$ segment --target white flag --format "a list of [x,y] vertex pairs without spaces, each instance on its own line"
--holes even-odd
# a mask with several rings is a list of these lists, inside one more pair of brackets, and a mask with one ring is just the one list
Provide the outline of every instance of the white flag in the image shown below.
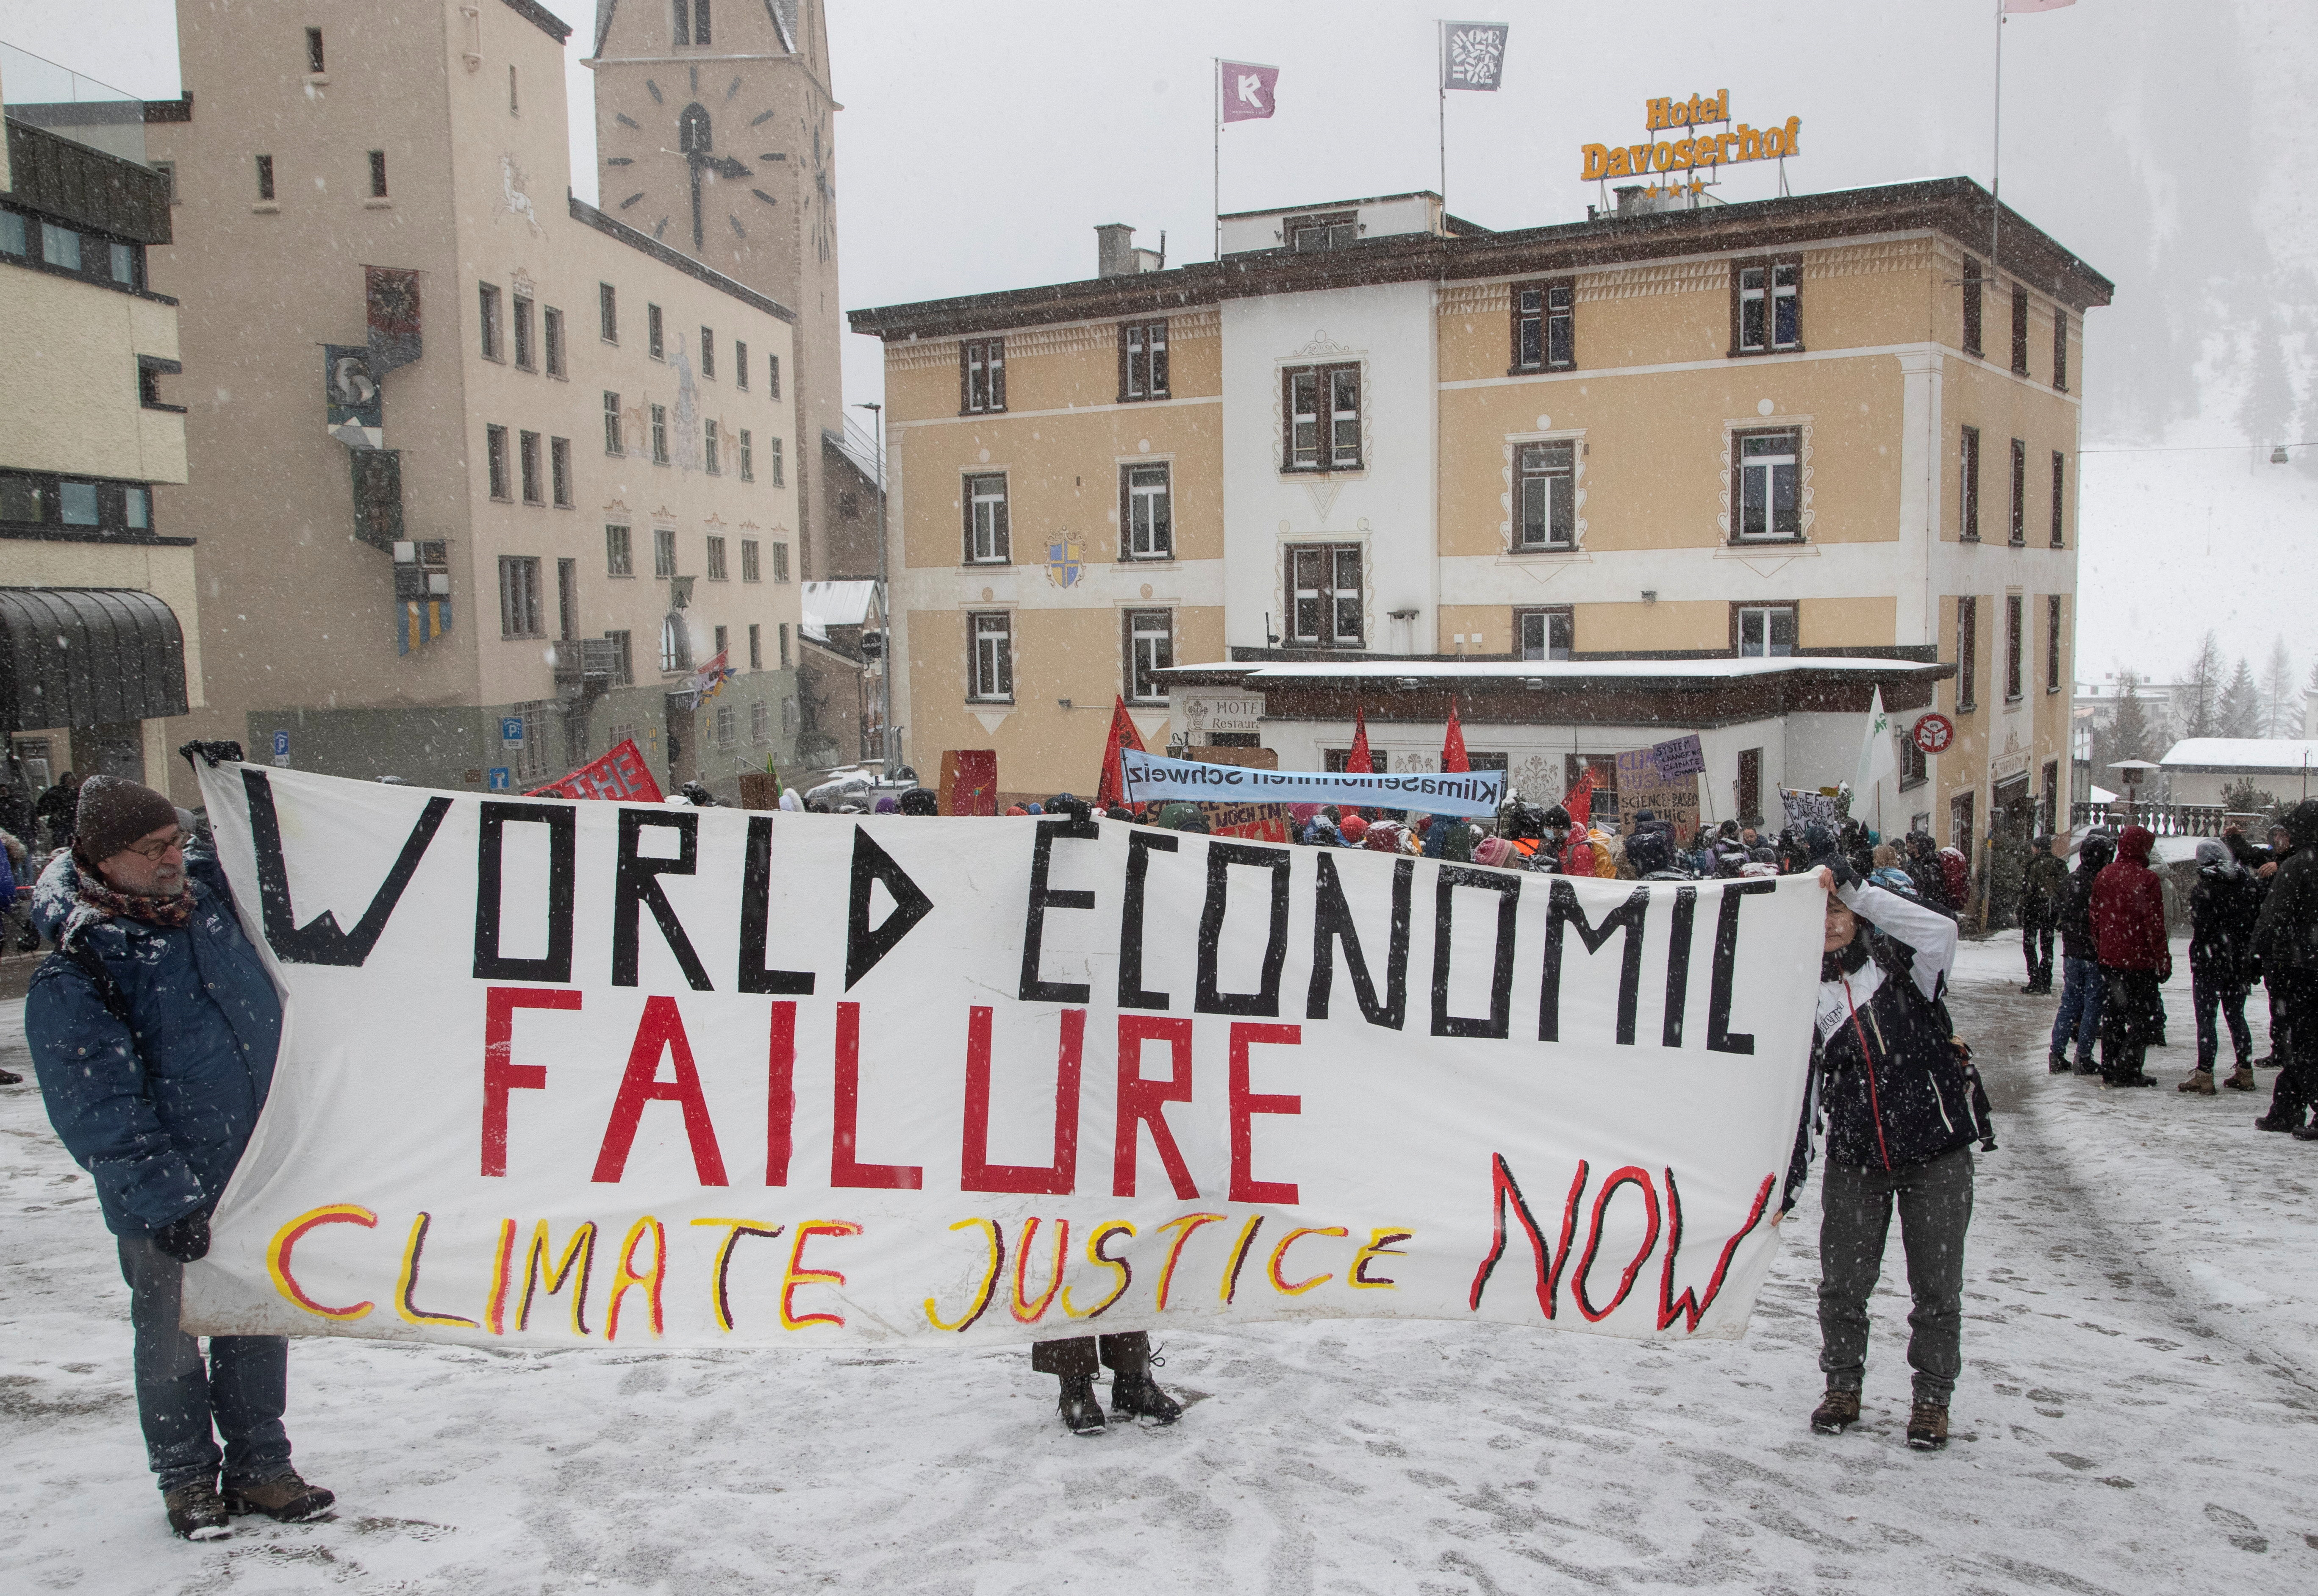
[[1897,776],[1898,765],[1891,717],[1882,703],[1880,686],[1874,690],[1853,783],[1853,817],[1869,824],[1874,814],[1875,790],[1879,783]]

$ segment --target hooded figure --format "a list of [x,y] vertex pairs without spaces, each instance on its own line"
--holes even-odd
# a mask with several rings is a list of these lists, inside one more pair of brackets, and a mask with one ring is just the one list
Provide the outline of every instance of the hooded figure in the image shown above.
[[2217,1009],[2229,1027],[2237,1067],[2225,1082],[2233,1089],[2251,1090],[2254,1086],[2251,1033],[2243,1012],[2255,966],[2251,943],[2262,894],[2252,873],[2234,860],[2224,841],[2206,838],[2197,845],[2197,871],[2188,896],[2192,931],[2189,952],[2198,1054],[2197,1066],[2180,1089],[2213,1096],[2218,1045]]
[[2105,1088],[2154,1084],[2143,1067],[2147,1048],[2158,1037],[2161,1025],[2159,990],[2171,973],[2171,957],[2165,929],[2161,883],[2146,864],[2155,838],[2147,829],[2135,825],[2126,827],[2118,839],[2118,858],[2102,870],[2092,886],[2089,914],[2105,987],[2101,1041],[2102,1078]]
[[1338,827],[1342,846],[1355,848],[1363,847],[1369,823],[1366,818],[1356,812],[1343,816]]
[[2278,1024],[2273,1029],[2273,1053],[2281,1065],[2269,1113],[2255,1123],[2264,1130],[2294,1131],[2300,1140],[2318,1140],[2318,1128],[2303,1126],[2304,1112],[2318,1100],[2318,800],[2305,800],[2287,811],[2282,823],[2291,849],[2275,870],[2255,928],[2254,947],[2270,987]]
[[2067,866],[2054,852],[2054,838],[2041,834],[2033,840],[2032,851],[2023,872],[2020,889],[2020,919],[2024,954],[2027,967],[2027,982],[2022,989],[2024,995],[2050,995],[2054,935],[2059,910],[2070,880]]
[[2070,1070],[2069,1049],[2072,1038],[2076,1046],[2075,1072],[2087,1075],[2096,1073],[2095,1047],[2105,992],[2090,919],[2090,898],[2096,878],[2116,858],[2115,842],[2104,829],[2089,830],[2079,844],[2077,868],[2070,874],[2054,916],[2061,941],[2063,987],[2058,1012],[2049,1038],[2049,1070],[2061,1074]]

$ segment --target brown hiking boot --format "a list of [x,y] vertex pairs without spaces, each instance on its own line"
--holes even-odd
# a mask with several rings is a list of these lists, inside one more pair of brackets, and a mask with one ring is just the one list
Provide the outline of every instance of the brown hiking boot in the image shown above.
[[1906,1433],[1907,1446],[1916,1449],[1932,1450],[1945,1448],[1948,1439],[1948,1410],[1946,1406],[1918,1402],[1913,1404]]
[[229,1538],[231,1531],[229,1517],[212,1480],[201,1480],[166,1492],[164,1496],[165,1509],[172,1530],[181,1538],[197,1542]]
[[2177,1088],[2178,1091],[2210,1097],[2215,1095],[2215,1085],[2213,1074],[2210,1071],[2199,1071],[2190,1073]]
[[225,1511],[235,1515],[259,1513],[283,1522],[301,1522],[319,1517],[334,1504],[334,1493],[306,1482],[292,1469],[259,1484],[229,1488],[224,1494]]
[[2241,1063],[2236,1068],[2233,1073],[2220,1082],[2222,1086],[2233,1089],[2243,1090],[2256,1089],[2257,1082],[2251,1066]]
[[1859,1419],[1861,1400],[1859,1392],[1828,1389],[1810,1415],[1810,1423],[1813,1431],[1822,1434],[1837,1434]]

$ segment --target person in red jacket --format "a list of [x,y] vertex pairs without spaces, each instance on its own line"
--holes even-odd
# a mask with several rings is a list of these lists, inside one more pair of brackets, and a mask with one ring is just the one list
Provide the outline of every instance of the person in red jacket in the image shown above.
[[2154,838],[2146,828],[2127,825],[2117,840],[2118,857],[2096,876],[2090,896],[2089,915],[2105,988],[2101,1021],[2101,1069],[2103,1088],[2154,1085],[2143,1066],[2147,1046],[2158,1036],[2162,1024],[2160,989],[2171,973],[2171,954],[2166,932],[2161,882],[2147,865]]

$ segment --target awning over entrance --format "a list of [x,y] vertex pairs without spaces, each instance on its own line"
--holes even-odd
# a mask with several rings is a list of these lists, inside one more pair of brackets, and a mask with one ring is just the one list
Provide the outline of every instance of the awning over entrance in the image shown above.
[[0,713],[7,729],[87,728],[185,714],[187,704],[182,629],[169,605],[150,593],[135,589],[0,587]]

